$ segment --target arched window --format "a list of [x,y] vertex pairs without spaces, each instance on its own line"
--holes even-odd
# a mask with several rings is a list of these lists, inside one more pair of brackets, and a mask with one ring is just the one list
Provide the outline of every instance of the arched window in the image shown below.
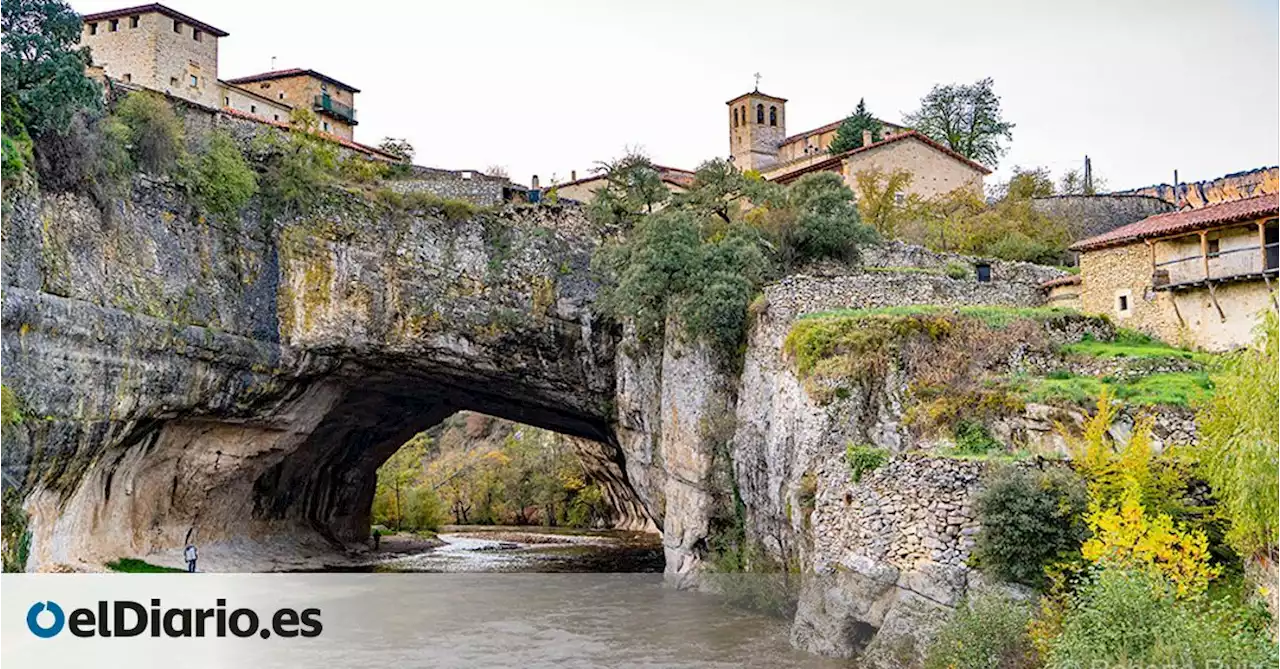
[[743,125],[746,125],[749,121],[748,122],[747,108],[744,104],[741,107],[741,120]]
[[776,106],[770,106],[769,113],[769,126],[777,126],[777,110]]
[[764,106],[761,104],[757,104],[756,112],[757,124],[764,124]]
[[732,114],[732,123],[735,128],[739,126],[739,116],[738,109],[734,107]]

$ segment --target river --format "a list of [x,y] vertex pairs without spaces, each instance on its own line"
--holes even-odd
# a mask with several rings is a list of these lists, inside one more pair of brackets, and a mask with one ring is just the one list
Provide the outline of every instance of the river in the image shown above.
[[[797,667],[803,669],[846,667],[848,663],[816,657],[791,648],[788,638],[789,621],[731,607],[712,595],[664,588],[660,539],[653,535],[616,532],[564,533],[525,528],[463,528],[448,528],[438,536],[446,544],[427,551],[385,558],[361,571],[394,572],[360,578],[370,590],[363,594],[351,593],[353,604],[394,587],[394,597],[376,595],[384,603],[369,614],[380,620],[376,632],[332,658],[336,666],[362,662],[374,651],[380,666],[446,667],[457,668],[512,666],[535,668],[622,667],[689,669],[745,667]],[[628,573],[597,573],[603,568]]]

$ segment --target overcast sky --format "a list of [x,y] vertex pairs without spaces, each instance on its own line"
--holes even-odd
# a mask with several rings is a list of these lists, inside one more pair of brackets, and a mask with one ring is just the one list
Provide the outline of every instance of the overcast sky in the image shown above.
[[[220,41],[220,78],[231,78],[280,67],[313,68],[359,88],[357,141],[376,143],[384,136],[406,137],[416,147],[418,164],[450,168],[505,167],[517,182],[587,173],[596,162],[640,146],[658,163],[691,169],[704,159],[728,154],[725,101],[753,88],[753,72],[762,73],[761,90],[787,99],[787,133],[792,134],[840,119],[863,97],[874,115],[898,122],[934,84],[994,78],[1007,120],[1017,124],[1009,152],[994,178],[1005,178],[1011,166],[1047,166],[1056,173],[1081,165],[1085,154],[1113,190],[1170,181],[1174,168],[1187,181],[1280,163],[1280,24],[1275,0],[1010,1],[900,0],[896,2],[643,0],[332,2],[272,0],[166,0],[166,4],[231,33]],[[130,5],[130,0],[71,0],[84,13]]]

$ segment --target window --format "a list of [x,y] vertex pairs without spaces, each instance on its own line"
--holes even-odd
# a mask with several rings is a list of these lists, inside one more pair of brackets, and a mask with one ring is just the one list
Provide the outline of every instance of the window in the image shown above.
[[738,109],[734,108],[732,111],[732,123],[735,128],[739,126],[739,118]]
[[182,25],[181,21],[175,20],[173,22],[173,31],[176,33],[182,33]]
[[195,41],[202,41],[202,32],[197,29],[193,29],[192,36]]
[[327,82],[322,81],[320,85],[321,90],[322,92],[326,92],[328,91],[327,86]]
[[111,19],[109,22],[109,28],[110,32],[115,32],[118,30],[119,20],[117,19]]
[[777,126],[777,111],[776,106],[770,106],[769,115],[769,126]]
[[285,94],[283,91],[278,93],[278,99],[280,100],[284,100],[285,98]]
[[323,129],[326,133],[330,131],[330,126],[329,122],[325,121],[323,123]]
[[1207,241],[1207,253],[1208,257],[1216,257],[1220,255],[1220,239],[1211,239]]
[[230,100],[229,96],[224,96],[224,106],[230,106]]
[[252,113],[256,113],[256,105],[252,104],[250,106],[250,112]]
[[274,113],[273,118],[276,121],[280,121],[279,114],[275,114]]
[[1119,311],[1123,312],[1127,312],[1129,308],[1128,301],[1128,295],[1118,295],[1117,307]]
[[1128,289],[1116,290],[1114,294],[1115,298],[1114,305],[1116,316],[1122,318],[1130,318],[1133,314],[1132,310],[1133,304],[1132,290]]
[[95,22],[88,25],[90,35],[97,35],[98,24]]
[[761,104],[757,104],[756,111],[756,119],[757,124],[764,124],[764,106]]
[[198,87],[199,83],[197,75],[192,74],[190,77],[190,86],[194,88]]
[[130,83],[132,80],[131,73],[126,73],[123,75],[123,79],[126,83]]
[[991,270],[991,266],[989,263],[982,262],[975,264],[975,273],[978,282],[991,282],[992,278]]
[[170,86],[174,87],[178,86],[178,79],[175,77],[171,77],[170,80]]
[[130,28],[133,29],[139,26],[140,16],[130,16]]

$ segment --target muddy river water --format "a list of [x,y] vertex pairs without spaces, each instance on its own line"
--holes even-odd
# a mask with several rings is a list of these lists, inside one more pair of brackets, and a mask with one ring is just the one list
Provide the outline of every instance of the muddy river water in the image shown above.
[[393,621],[379,627],[377,633],[332,658],[337,667],[368,657],[369,648],[377,648],[378,663],[386,666],[443,667],[520,667],[565,669],[595,667],[681,668],[782,667],[821,668],[849,666],[843,662],[823,659],[793,649],[788,642],[788,621],[734,608],[713,596],[663,587],[661,547],[657,536],[615,532],[568,534],[513,528],[448,528],[438,536],[445,544],[430,550],[383,558],[360,571],[380,572],[363,580],[379,590],[392,584],[396,593],[379,612],[379,619]]

